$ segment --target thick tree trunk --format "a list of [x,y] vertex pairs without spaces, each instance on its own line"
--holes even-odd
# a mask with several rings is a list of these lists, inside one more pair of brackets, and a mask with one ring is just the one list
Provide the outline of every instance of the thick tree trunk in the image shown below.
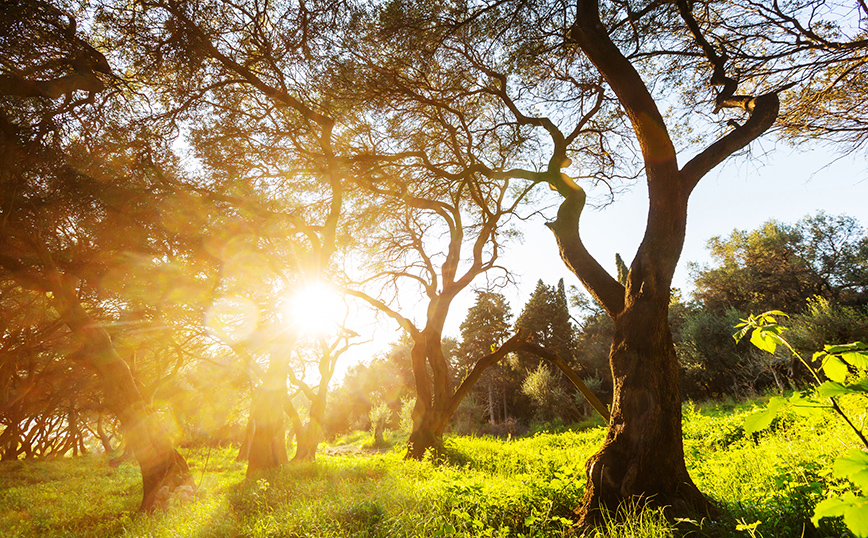
[[614,385],[614,396],[609,429],[603,447],[585,463],[588,481],[586,492],[576,512],[582,525],[600,524],[600,508],[617,509],[624,501],[637,500],[667,507],[675,514],[690,514],[701,513],[709,509],[709,503],[693,483],[686,469],[683,453],[678,365],[667,320],[667,303],[661,299],[654,300],[640,297],[626,308],[615,321],[615,336],[610,356]]
[[440,424],[445,423],[448,417],[444,420],[434,410],[429,408],[428,412],[424,415],[419,423],[414,429],[409,438],[408,443],[408,447],[405,459],[421,460],[430,449],[436,455],[442,451],[443,445],[442,437],[444,428]]
[[[285,376],[282,386],[274,387],[260,387],[255,395],[251,408],[252,435],[250,441],[248,452],[248,464],[246,474],[248,478],[257,476],[260,472],[275,468],[288,462],[286,443],[286,433],[283,403],[286,397]],[[271,374],[276,373],[269,368]]]
[[[297,433],[296,438],[296,452],[291,462],[311,462],[315,460],[316,452],[319,444],[323,436],[323,430],[322,425],[324,418],[327,400],[327,390],[330,376],[320,379],[320,386],[311,403],[308,422],[305,426],[296,428]],[[321,373],[325,370],[321,369]]]
[[[471,371],[454,392],[451,391],[448,375],[433,376],[429,382],[424,366],[426,357],[434,357],[433,363],[440,362],[445,372],[445,363],[440,346],[440,333],[436,332],[434,338],[428,337],[429,346],[421,346],[418,341],[412,350],[413,367],[417,382],[417,398],[413,413],[414,429],[408,440],[408,450],[404,459],[422,459],[428,450],[434,450],[436,454],[442,450],[442,435],[449,420],[471,388],[488,368],[504,358],[507,354],[520,348],[526,341],[526,337],[519,332],[490,354],[478,360]],[[436,342],[436,346],[432,346],[429,342]]]
[[96,430],[97,435],[104,450],[105,454],[110,454],[114,450],[111,444],[111,440],[109,436],[105,430],[103,423],[105,415],[103,411],[99,409]]
[[138,392],[129,370],[124,362],[112,349],[109,360],[101,363],[99,367],[100,376],[108,391],[115,390],[116,396],[108,404],[118,416],[124,428],[126,444],[132,450],[141,470],[143,483],[143,498],[139,509],[146,511],[162,508],[177,488],[184,486],[195,489],[195,484],[185,460],[175,449],[169,436],[156,417],[145,404]]
[[255,422],[253,419],[251,410],[251,416],[249,416],[245,430],[245,433],[236,458],[237,462],[248,461],[250,448],[254,432],[255,432]]
[[322,437],[322,428],[320,423],[312,419],[297,433],[296,444],[296,452],[292,459],[292,463],[305,462],[311,462],[315,461],[316,452],[320,441]]

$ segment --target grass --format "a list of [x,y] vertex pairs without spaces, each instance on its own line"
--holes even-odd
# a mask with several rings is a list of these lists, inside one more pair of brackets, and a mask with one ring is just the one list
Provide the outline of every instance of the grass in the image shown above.
[[[203,493],[193,502],[151,516],[136,513],[141,488],[136,467],[129,462],[113,469],[99,456],[40,462],[12,462],[0,464],[0,536],[91,537],[118,536],[139,537],[301,537],[417,537],[458,536],[523,537],[568,536],[570,512],[583,494],[583,462],[600,444],[605,430],[596,427],[579,431],[562,431],[506,441],[493,438],[452,437],[447,440],[447,462],[403,462],[401,444],[384,453],[319,455],[317,463],[283,468],[257,481],[244,481],[244,464],[234,462],[234,449],[194,449],[183,452]],[[808,524],[813,505],[831,492],[849,486],[831,477],[831,460],[853,442],[837,423],[794,416],[781,416],[769,431],[757,437],[746,435],[741,426],[752,405],[684,405],[684,452],[696,484],[725,510],[721,519],[667,522],[660,511],[629,506],[627,516],[609,519],[607,527],[587,536],[644,537],[705,536],[786,537],[847,536],[841,522],[824,520],[818,530]],[[345,438],[360,447],[370,440],[363,434]]]

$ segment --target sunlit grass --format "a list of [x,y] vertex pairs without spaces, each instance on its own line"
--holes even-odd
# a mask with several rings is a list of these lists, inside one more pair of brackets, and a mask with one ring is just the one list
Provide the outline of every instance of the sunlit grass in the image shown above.
[[[452,437],[447,440],[446,462],[404,462],[401,444],[384,452],[363,451],[371,432],[358,433],[339,440],[356,446],[356,451],[339,455],[319,454],[316,463],[283,468],[256,482],[244,481],[245,464],[236,462],[234,448],[195,449],[183,452],[203,493],[194,501],[151,516],[136,513],[141,488],[137,471],[131,462],[114,469],[97,456],[48,462],[13,462],[0,465],[0,536],[256,537],[275,536],[369,537],[476,536],[542,537],[567,535],[571,510],[583,494],[584,462],[604,437],[603,427],[505,441],[497,438]],[[702,407],[685,406],[685,454],[695,482],[725,510],[725,515],[672,524],[659,511],[635,509],[628,517],[608,518],[606,527],[586,536],[652,537],[687,536],[748,536],[747,532],[734,530],[739,522],[761,522],[754,531],[764,537],[800,537],[813,505],[830,489],[846,487],[830,477],[830,462],[848,442],[847,433],[834,423],[792,416],[781,417],[769,432],[756,437],[745,435],[740,426],[752,406]],[[847,536],[839,523],[825,522],[816,536]]]

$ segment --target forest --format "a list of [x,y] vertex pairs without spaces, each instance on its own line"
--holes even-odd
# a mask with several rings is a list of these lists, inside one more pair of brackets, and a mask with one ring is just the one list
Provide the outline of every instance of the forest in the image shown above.
[[[710,262],[690,264],[691,290],[672,287],[687,231],[689,199],[697,184],[725,162],[755,162],[773,144],[859,157],[868,139],[868,5],[862,0],[388,0],[369,2],[321,0],[32,0],[0,3],[0,508],[2,533],[25,536],[868,536],[868,404],[868,235],[856,216],[817,211],[794,222],[775,221],[773,201],[765,224],[755,229],[720,230],[707,244]],[[647,215],[639,248],[606,261],[593,257],[583,238],[608,232],[583,225],[583,214],[617,202],[628,189],[647,193]],[[563,263],[563,279],[539,283],[523,304],[510,303],[505,293],[519,277],[505,252],[521,252],[529,228],[543,222]],[[389,343],[374,336],[382,325],[401,332]],[[449,315],[464,317],[457,334],[450,334]]]

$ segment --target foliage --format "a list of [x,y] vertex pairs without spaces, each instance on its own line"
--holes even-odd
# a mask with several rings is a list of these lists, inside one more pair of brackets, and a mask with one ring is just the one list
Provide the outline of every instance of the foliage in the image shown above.
[[[786,329],[778,324],[776,318],[787,315],[779,311],[771,311],[755,316],[751,315],[736,326],[742,329],[733,336],[738,340],[750,333],[751,343],[768,353],[774,353],[778,345],[785,347],[804,364],[814,377],[817,385],[812,394],[797,393],[788,399],[772,398],[765,410],[752,415],[745,420],[745,431],[752,433],[768,428],[780,409],[788,405],[800,413],[816,414],[831,409],[846,423],[861,441],[863,448],[850,450],[846,455],[835,460],[833,470],[836,477],[849,479],[854,485],[864,491],[868,490],[868,457],[865,452],[868,446],[864,431],[864,420],[861,427],[856,426],[850,414],[843,409],[839,400],[849,396],[858,397],[863,408],[868,401],[868,344],[861,342],[843,345],[825,345],[823,350],[815,353],[811,361],[820,365],[816,370],[799,355],[781,335]],[[843,516],[846,524],[853,533],[860,537],[868,537],[868,497],[858,496],[852,492],[847,492],[843,496],[831,497],[818,504],[811,520],[815,523],[823,517]],[[820,371],[828,380],[821,383]]]
[[575,353],[575,339],[574,330],[569,312],[563,279],[560,279],[556,287],[546,285],[542,280],[538,281],[536,287],[515,322],[515,329],[524,331],[532,336],[535,342],[561,355],[568,361],[572,360]]
[[[458,361],[456,372],[459,381],[470,371],[477,360],[498,348],[510,335],[512,314],[506,298],[499,293],[477,289],[475,303],[468,311],[464,321],[460,324],[461,340],[458,351]],[[477,402],[486,402],[488,422],[494,424],[497,418],[504,420],[508,419],[503,413],[506,408],[507,391],[511,380],[511,373],[507,365],[499,363],[489,367],[470,392]]]
[[734,230],[728,238],[714,237],[707,243],[716,265],[701,267],[692,263],[691,270],[696,288],[694,295],[707,308],[718,313],[733,308],[740,312],[765,311],[777,306],[792,312],[800,312],[808,298],[818,296],[845,304],[864,304],[868,300],[866,282],[866,254],[868,250],[868,237],[856,219],[845,215],[834,216],[820,212],[813,216],[806,216],[794,225],[770,221],[750,232]]
[[558,418],[565,421],[571,421],[577,417],[576,397],[565,389],[559,378],[552,370],[550,366],[544,363],[540,363],[535,370],[531,371],[524,380],[521,387],[522,392],[534,401],[535,409],[535,419],[542,422],[548,422]]
[[392,415],[392,411],[388,405],[384,403],[372,408],[369,413],[369,418],[371,426],[371,432],[374,437],[375,446],[380,446],[384,444],[383,434]]

